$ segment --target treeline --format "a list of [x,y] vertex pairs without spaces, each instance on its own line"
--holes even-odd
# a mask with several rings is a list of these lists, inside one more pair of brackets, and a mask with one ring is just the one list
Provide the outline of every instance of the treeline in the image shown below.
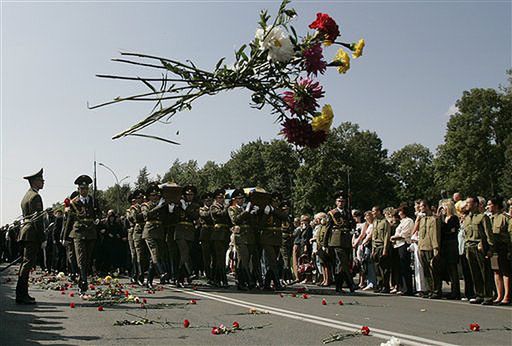
[[[195,184],[201,192],[210,191],[227,184],[239,187],[259,186],[268,190],[279,192],[292,201],[294,211],[310,213],[332,207],[332,194],[339,189],[352,193],[352,206],[366,210],[376,203],[386,206],[421,198],[438,200],[441,188],[450,192],[459,191],[465,195],[474,194],[489,196],[500,194],[506,197],[512,196],[512,78],[509,70],[509,86],[496,89],[474,89],[464,92],[456,104],[458,110],[448,121],[444,141],[435,154],[421,144],[409,144],[391,154],[382,146],[382,142],[377,133],[362,129],[356,124],[346,122],[331,130],[328,140],[316,150],[306,149],[299,151],[281,139],[268,142],[258,140],[244,144],[237,150],[231,153],[231,157],[226,163],[206,162],[201,168],[195,160],[184,162],[177,160],[171,164],[169,170],[153,179],[163,182],[172,181],[182,184]],[[131,186],[111,187],[99,194],[102,204],[108,208],[116,209],[117,191],[121,197],[121,211],[128,206],[127,196]],[[145,188],[152,180],[145,166],[139,173],[134,188]]]

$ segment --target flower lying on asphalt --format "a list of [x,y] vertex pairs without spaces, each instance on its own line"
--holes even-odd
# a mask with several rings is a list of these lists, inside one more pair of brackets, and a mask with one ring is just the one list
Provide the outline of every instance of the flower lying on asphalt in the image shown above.
[[370,333],[370,328],[367,326],[362,326],[361,329],[361,334],[365,335],[369,335]]
[[474,332],[476,332],[480,331],[480,326],[479,324],[475,322],[476,323],[472,323],[469,325],[469,329]]
[[186,318],[183,322],[183,324],[184,328],[188,328],[190,325],[190,321],[187,319]]

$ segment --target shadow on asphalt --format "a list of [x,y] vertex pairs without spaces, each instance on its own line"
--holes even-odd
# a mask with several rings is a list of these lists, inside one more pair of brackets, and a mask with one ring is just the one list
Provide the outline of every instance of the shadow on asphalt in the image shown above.
[[9,273],[1,273],[0,278],[0,345],[40,345],[45,341],[50,341],[56,345],[74,345],[82,341],[89,341],[98,340],[100,337],[90,336],[65,336],[61,335],[63,320],[68,318],[64,316],[58,316],[62,311],[61,307],[68,306],[64,303],[55,303],[39,302],[35,305],[17,305],[14,300],[14,288],[16,277],[11,274],[12,283],[6,285],[5,280]]

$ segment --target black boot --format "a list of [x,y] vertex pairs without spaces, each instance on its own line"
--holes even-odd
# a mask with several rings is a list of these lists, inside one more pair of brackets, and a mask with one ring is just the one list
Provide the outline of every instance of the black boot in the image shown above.
[[146,286],[148,287],[146,288],[152,289],[154,288],[153,284],[153,280],[155,275],[155,270],[153,264],[151,264],[148,270],[148,274]]
[[275,290],[279,290],[283,289],[283,288],[278,277],[276,273],[272,271],[272,275],[271,279],[273,280],[274,284],[274,288]]

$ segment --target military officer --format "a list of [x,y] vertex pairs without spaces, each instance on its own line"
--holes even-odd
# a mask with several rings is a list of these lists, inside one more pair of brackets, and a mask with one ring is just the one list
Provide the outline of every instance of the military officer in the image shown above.
[[84,294],[88,288],[87,276],[91,266],[95,242],[97,238],[96,226],[99,222],[94,200],[89,194],[89,185],[94,181],[87,175],[80,175],[74,182],[78,187],[79,194],[70,201],[70,206],[65,228],[66,232],[65,239],[68,235],[73,240],[80,277],[79,286],[80,294]]
[[36,258],[44,238],[43,205],[42,199],[38,192],[44,187],[43,168],[33,175],[25,176],[24,179],[28,180],[30,187],[21,202],[21,207],[24,220],[20,232],[18,236],[18,240],[22,248],[22,259],[18,275],[18,279],[16,289],[16,298],[15,300],[17,304],[35,304],[35,299],[29,295],[28,290],[29,273],[31,269],[35,267],[36,263]]
[[125,215],[129,225],[129,227],[127,231],[127,235],[130,253],[131,263],[131,275],[130,279],[131,283],[136,283],[139,278],[141,273],[139,272],[138,263],[137,253],[135,247],[133,236],[135,227],[137,224],[136,219],[132,217],[131,212],[132,208],[136,208],[138,201],[140,202],[142,191],[137,189],[128,195],[128,199],[130,202],[130,207],[126,211]]
[[371,255],[376,267],[379,281],[377,292],[384,293],[389,293],[390,265],[391,267],[390,251],[391,241],[390,243],[391,231],[391,227],[390,225],[382,213],[380,206],[374,206],[372,209],[372,214],[374,217],[372,237],[372,251]]
[[143,231],[145,225],[144,216],[142,213],[142,205],[144,202],[144,196],[145,192],[141,190],[136,190],[133,194],[133,202],[129,209],[129,221],[134,224],[132,236],[133,240],[133,245],[137,262],[136,264],[138,276],[136,278],[137,283],[142,287],[144,284],[144,277],[149,265],[149,251],[144,240],[142,238]]
[[278,257],[280,253],[280,247],[282,239],[282,223],[288,220],[288,209],[280,209],[281,197],[278,193],[273,193],[271,204],[266,206],[263,210],[262,222],[263,226],[260,241],[264,251],[267,270],[265,275],[264,286],[265,289],[269,289],[272,281],[275,289],[282,289],[278,274]]
[[[281,225],[282,235],[280,252],[280,256],[282,268],[281,279],[287,284],[291,283],[293,279],[291,267],[292,252],[293,246],[293,235],[294,225],[292,216],[290,215],[287,220],[282,221]],[[281,209],[284,211],[289,209],[289,203],[286,201],[281,203]]]
[[180,257],[177,285],[182,286],[186,278],[189,283],[192,279],[192,263],[190,253],[195,236],[196,224],[198,223],[199,215],[199,205],[195,199],[197,192],[197,187],[190,185],[188,185],[183,188],[183,197],[175,208],[178,214],[178,222],[175,229],[175,239],[179,249]]
[[430,206],[426,200],[422,200],[419,206],[421,215],[419,220],[418,233],[418,242],[419,256],[427,286],[427,293],[422,297],[434,299],[442,299],[442,279],[440,271],[440,261],[439,256],[441,237],[441,226],[440,219],[433,215]]
[[214,222],[211,215],[210,210],[213,200],[211,193],[205,193],[202,197],[203,204],[199,210],[199,226],[200,230],[199,239],[200,244],[202,253],[203,267],[208,284],[213,285],[213,269],[214,263],[213,254],[213,250],[211,242],[211,237],[214,225]]
[[148,272],[147,286],[152,289],[153,285],[153,281],[156,271],[160,276],[160,283],[162,284],[167,283],[169,276],[165,269],[166,268],[163,262],[163,254],[166,250],[165,235],[164,229],[162,223],[162,218],[168,205],[161,197],[160,189],[156,183],[152,183],[147,189],[146,194],[148,201],[142,204],[141,211],[145,222],[142,235],[142,239],[145,241],[150,254],[151,262]]
[[213,193],[214,201],[210,208],[210,213],[214,224],[210,239],[212,245],[214,262],[213,269],[213,285],[227,287],[228,284],[225,267],[225,255],[230,234],[229,230],[231,225],[230,219],[228,213],[228,209],[225,203],[225,189],[218,189]]
[[495,283],[497,291],[497,297],[492,303],[499,305],[510,305],[510,269],[511,271],[510,256],[512,243],[511,241],[512,233],[511,220],[509,216],[503,212],[503,199],[500,197],[494,197],[489,200],[488,204],[489,210],[492,214],[491,219],[492,227],[493,245],[489,252],[492,254],[491,265],[494,275]]
[[493,245],[492,227],[489,217],[483,213],[479,211],[479,201],[477,196],[466,198],[466,211],[469,213],[465,216],[463,224],[466,254],[472,278],[475,286],[476,298],[470,299],[470,303],[488,305],[492,304],[493,289],[492,284],[492,276],[489,258],[485,256]]
[[336,201],[336,208],[327,213],[328,217],[327,228],[323,243],[323,248],[328,248],[331,255],[335,262],[335,266],[334,275],[336,287],[336,292],[341,292],[344,280],[352,293],[356,287],[353,281],[349,266],[352,247],[351,238],[351,230],[355,227],[354,222],[350,212],[345,208],[346,200],[342,191],[338,191],[335,195]]
[[251,216],[255,216],[259,208],[253,205],[250,201],[245,208],[243,207],[245,196],[243,190],[236,189],[232,192],[231,199],[231,204],[228,209],[228,213],[232,224],[233,224],[232,231],[234,234],[234,242],[237,255],[238,256],[236,269],[238,290],[247,290],[247,288],[254,288],[254,281],[250,273],[249,265],[250,263],[250,254],[248,244],[252,235]]

